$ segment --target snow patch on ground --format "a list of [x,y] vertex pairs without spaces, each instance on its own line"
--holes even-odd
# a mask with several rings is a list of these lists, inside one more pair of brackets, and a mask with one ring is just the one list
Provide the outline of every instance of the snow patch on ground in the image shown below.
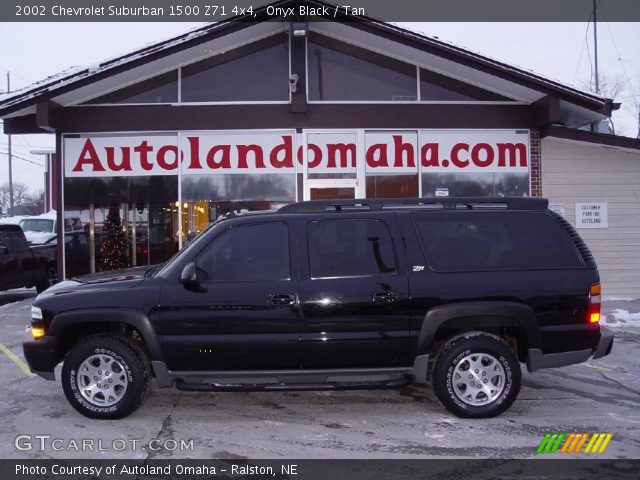
[[607,317],[607,324],[626,323],[636,322],[640,322],[640,312],[630,312],[627,310],[618,308],[610,312],[610,313]]

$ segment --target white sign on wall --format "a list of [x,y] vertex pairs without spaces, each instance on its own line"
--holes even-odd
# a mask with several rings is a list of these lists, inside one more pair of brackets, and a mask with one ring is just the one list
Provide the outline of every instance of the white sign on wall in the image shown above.
[[576,228],[608,228],[608,205],[605,201],[600,203],[576,203],[575,212],[575,222]]
[[399,130],[395,131],[339,130],[328,132],[309,132],[305,149],[304,134],[297,134],[289,130],[275,131],[233,131],[181,132],[179,143],[177,134],[165,135],[144,134],[132,136],[100,136],[64,139],[65,177],[87,177],[175,175],[180,167],[182,174],[222,174],[291,173],[299,171],[306,159],[309,173],[343,173],[356,170],[357,165],[364,165],[368,174],[411,174],[419,172],[457,173],[468,172],[529,172],[529,134],[506,130]]

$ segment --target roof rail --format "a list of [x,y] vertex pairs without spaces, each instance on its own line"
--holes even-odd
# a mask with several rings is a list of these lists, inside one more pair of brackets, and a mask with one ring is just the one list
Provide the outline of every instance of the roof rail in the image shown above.
[[283,206],[277,212],[282,213],[308,213],[354,211],[367,211],[421,209],[498,209],[521,210],[546,210],[548,206],[548,200],[543,198],[521,197],[430,197],[428,198],[371,199],[329,200],[316,200],[299,202]]

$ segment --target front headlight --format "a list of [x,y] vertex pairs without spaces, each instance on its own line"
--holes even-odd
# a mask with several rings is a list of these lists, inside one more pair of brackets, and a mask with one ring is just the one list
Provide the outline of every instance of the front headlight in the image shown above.
[[33,340],[37,340],[45,336],[45,332],[43,324],[43,317],[41,308],[32,305],[31,310],[31,332]]
[[41,308],[36,306],[32,306],[31,309],[31,315],[32,321],[42,321],[43,317]]

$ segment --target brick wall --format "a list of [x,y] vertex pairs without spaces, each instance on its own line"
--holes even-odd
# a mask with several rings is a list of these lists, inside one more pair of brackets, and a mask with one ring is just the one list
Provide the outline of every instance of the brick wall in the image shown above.
[[542,197],[541,159],[541,143],[539,131],[532,129],[530,132],[530,184],[531,188],[530,195],[533,197]]

